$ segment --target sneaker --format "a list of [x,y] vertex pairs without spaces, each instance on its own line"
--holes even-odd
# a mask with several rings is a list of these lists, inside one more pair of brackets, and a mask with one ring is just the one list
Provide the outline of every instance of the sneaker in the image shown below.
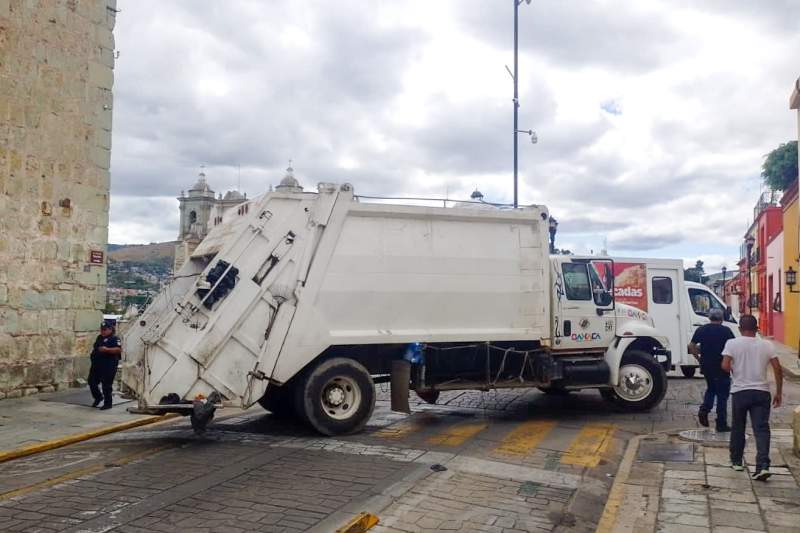
[[756,473],[752,476],[752,479],[760,481],[766,481],[771,475],[771,474],[767,468],[762,468]]
[[744,471],[744,468],[742,464],[736,463],[732,463],[731,466],[731,468],[735,471],[739,472]]
[[708,413],[703,411],[698,412],[698,417],[700,425],[704,427],[709,427],[709,422]]
[[112,408],[112,405],[110,404],[104,404],[101,408],[100,406],[100,410],[107,410]]
[[725,425],[721,425],[717,424],[715,429],[717,433],[727,432],[731,432],[731,427],[726,424]]
[[103,402],[103,398],[99,398],[101,399],[95,399],[92,404],[92,407],[95,408],[102,402]]

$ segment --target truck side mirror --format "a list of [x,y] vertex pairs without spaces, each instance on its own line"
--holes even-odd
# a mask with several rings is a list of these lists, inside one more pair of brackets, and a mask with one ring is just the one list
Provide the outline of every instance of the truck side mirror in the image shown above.
[[606,307],[610,305],[613,301],[613,297],[609,291],[604,290],[598,293],[596,298],[596,302],[598,306]]
[[734,322],[735,324],[735,321],[732,314],[732,310],[731,306],[727,306],[724,312],[724,320],[728,322]]

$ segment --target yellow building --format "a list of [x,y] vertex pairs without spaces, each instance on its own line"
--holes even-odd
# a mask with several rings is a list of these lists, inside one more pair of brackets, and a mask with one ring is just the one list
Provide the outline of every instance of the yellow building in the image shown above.
[[[800,211],[798,207],[798,183],[796,183],[786,191],[782,200],[783,212],[784,244],[784,273],[791,269],[796,272],[800,271]],[[784,286],[785,301],[784,306],[784,328],[785,344],[796,349],[800,349],[800,282],[790,288],[798,292],[792,292],[788,286]],[[796,82],[790,98],[790,108],[797,111],[798,137],[800,141],[800,77]]]

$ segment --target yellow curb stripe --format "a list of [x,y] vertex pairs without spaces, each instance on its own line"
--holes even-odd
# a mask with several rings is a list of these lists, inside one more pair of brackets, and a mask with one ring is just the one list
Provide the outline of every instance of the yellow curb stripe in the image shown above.
[[155,423],[173,418],[180,415],[169,413],[164,415],[148,417],[114,425],[104,427],[96,430],[72,435],[52,440],[37,444],[27,446],[0,453],[0,463],[66,446],[75,443],[81,442],[112,433]]
[[401,439],[411,434],[422,430],[428,427],[438,423],[439,419],[427,413],[420,413],[408,418],[404,419],[375,431],[372,435],[377,437],[389,439]]
[[520,424],[503,439],[498,447],[494,448],[494,452],[504,455],[513,456],[524,456],[539,445],[555,426],[557,422],[544,420],[536,420],[525,422]]
[[111,466],[100,464],[87,467],[70,472],[35,484],[10,491],[0,494],[0,502],[54,486],[64,482],[84,476],[96,473],[106,469],[127,464],[133,461],[153,455],[162,451],[168,448],[172,448],[176,445],[163,445],[158,447],[130,454],[114,461]]
[[379,523],[379,518],[371,513],[363,512],[356,516],[343,526],[337,529],[335,533],[363,533]]
[[608,449],[611,443],[612,436],[616,428],[614,425],[600,424],[589,424],[582,429],[575,438],[568,449],[562,456],[560,462],[563,464],[590,467],[596,467]]
[[642,437],[638,436],[631,440],[625,452],[604,508],[603,513],[596,529],[594,533],[615,533],[617,516],[624,500],[625,492],[625,488],[633,463],[638,451],[639,443]]
[[429,438],[426,442],[433,445],[450,446],[458,446],[482,431],[488,426],[488,423],[469,423],[467,424],[461,424],[454,426],[447,430],[439,434]]

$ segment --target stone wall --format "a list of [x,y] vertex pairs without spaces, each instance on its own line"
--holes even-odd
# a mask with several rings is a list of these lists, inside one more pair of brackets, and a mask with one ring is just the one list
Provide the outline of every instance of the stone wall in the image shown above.
[[100,323],[105,302],[111,132],[116,0],[0,0],[0,399],[68,386],[87,374],[89,350]]

